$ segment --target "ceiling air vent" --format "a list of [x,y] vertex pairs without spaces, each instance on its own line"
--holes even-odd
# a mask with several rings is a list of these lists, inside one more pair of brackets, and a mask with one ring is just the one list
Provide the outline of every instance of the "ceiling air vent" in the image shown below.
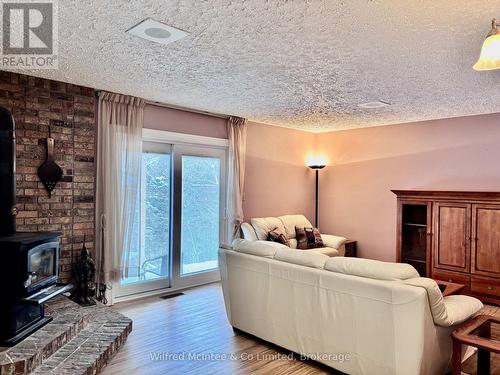
[[165,45],[181,39],[190,34],[185,31],[176,28],[154,20],[149,18],[148,18],[126,31],[131,34],[140,38]]
[[390,103],[382,101],[371,101],[373,102],[361,103],[363,104],[358,104],[358,107],[366,109],[374,109],[386,107],[391,105]]

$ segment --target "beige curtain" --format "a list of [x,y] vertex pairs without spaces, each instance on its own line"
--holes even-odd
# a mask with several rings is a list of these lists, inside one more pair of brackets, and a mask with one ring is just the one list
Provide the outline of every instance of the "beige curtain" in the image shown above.
[[138,212],[140,192],[142,147],[142,133],[145,102],[141,99],[117,94],[100,92],[98,106],[97,176],[96,197],[96,253],[97,283],[107,284],[119,280],[125,267],[123,263],[124,254],[129,254],[132,238],[133,217]]
[[228,219],[232,228],[232,238],[239,238],[239,229],[244,218],[243,211],[243,198],[244,184],[245,166],[246,146],[247,120],[242,118],[231,116],[228,120],[227,127],[229,142],[228,169],[228,182],[227,201]]

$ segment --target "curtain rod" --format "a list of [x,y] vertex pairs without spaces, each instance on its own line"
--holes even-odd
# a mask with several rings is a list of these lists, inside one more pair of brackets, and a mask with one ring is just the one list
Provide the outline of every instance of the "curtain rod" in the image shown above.
[[[212,112],[194,109],[190,108],[162,103],[157,101],[145,100],[145,103],[151,105],[162,107],[170,109],[179,110],[188,112],[192,113],[205,115],[220,118],[227,119],[231,116],[228,115]],[[104,90],[96,90],[95,92],[97,97],[103,92],[108,92]]]

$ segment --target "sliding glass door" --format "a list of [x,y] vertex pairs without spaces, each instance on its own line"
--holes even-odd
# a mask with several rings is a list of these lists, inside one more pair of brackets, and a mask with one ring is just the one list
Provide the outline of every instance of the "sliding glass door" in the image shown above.
[[124,269],[120,285],[116,286],[117,290],[116,296],[129,295],[158,289],[167,288],[171,285],[171,237],[170,233],[171,223],[172,167],[172,148],[171,144],[149,143],[144,142],[143,146],[141,180],[141,196],[140,203],[135,216],[132,238],[133,247],[123,255],[123,263]]
[[221,239],[225,237],[224,227],[225,175],[225,150],[216,148],[185,146],[175,146],[175,154],[174,158],[175,174],[174,186],[177,193],[174,198],[174,224],[175,232],[181,235],[174,236],[174,271],[173,276],[175,284],[180,287],[217,280],[219,276],[218,267],[218,249]]
[[225,235],[225,177],[226,150],[222,148],[197,146],[173,145],[162,143],[145,142],[143,148],[141,201],[136,214],[132,236],[134,246],[123,256],[124,270],[122,280],[116,287],[115,296],[120,297],[169,288],[176,289],[218,280],[219,276],[217,255],[220,242]]

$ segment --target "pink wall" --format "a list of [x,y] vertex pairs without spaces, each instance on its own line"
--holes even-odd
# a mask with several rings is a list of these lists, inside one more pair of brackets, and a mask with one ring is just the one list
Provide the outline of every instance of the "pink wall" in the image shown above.
[[331,164],[322,171],[320,183],[320,225],[322,232],[339,234],[357,240],[360,254],[364,257],[391,261],[395,261],[396,198],[390,189],[427,189],[500,191],[500,113],[496,114],[430,121],[424,122],[327,133],[318,136],[318,150],[328,155]]
[[[275,216],[292,213],[303,213],[312,221],[314,216],[314,184],[313,173],[305,165],[306,154],[314,149],[316,135],[310,133],[255,123],[250,122],[248,128],[245,190],[244,195],[244,209],[246,218],[266,216]],[[227,138],[225,119],[152,105],[147,105],[145,111],[144,127],[154,129],[220,138]]]
[[226,119],[207,115],[200,114],[153,105],[147,105],[145,109],[144,118],[144,127],[147,128],[182,133],[204,136],[219,138],[227,138],[226,125]]
[[305,215],[312,221],[314,217],[314,173],[305,166],[306,155],[314,149],[316,135],[310,133],[255,123],[250,123],[248,128],[247,141],[246,175],[245,179],[244,206],[245,218],[301,213]]

